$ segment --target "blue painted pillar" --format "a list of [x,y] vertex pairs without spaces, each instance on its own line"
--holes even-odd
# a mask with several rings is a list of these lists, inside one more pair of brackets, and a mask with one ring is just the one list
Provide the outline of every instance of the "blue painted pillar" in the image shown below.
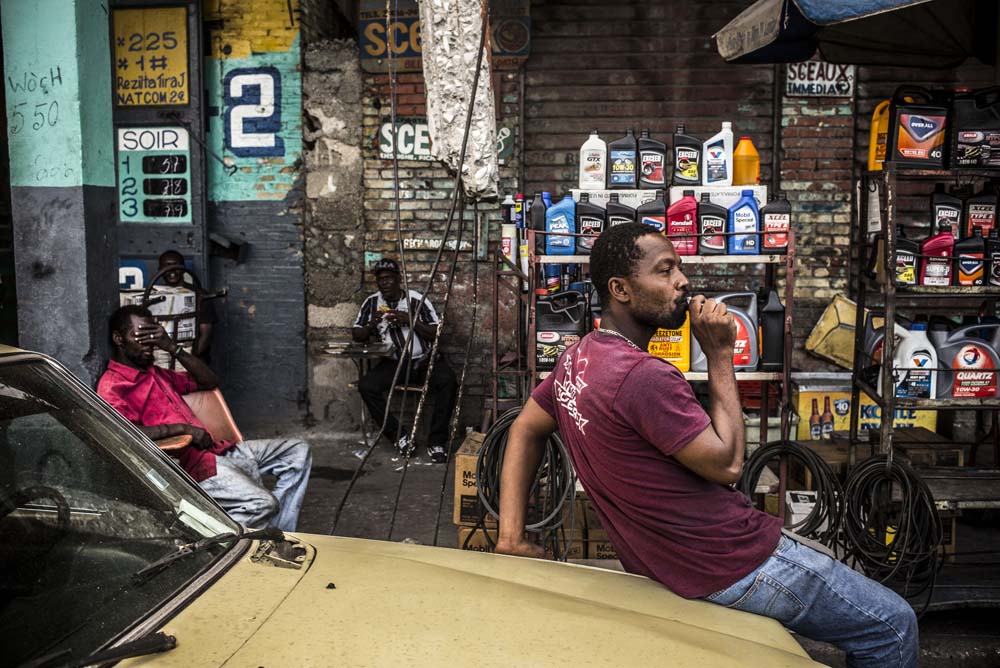
[[111,75],[107,3],[100,0],[0,0],[2,21],[15,260],[18,295],[19,342],[22,347],[43,352],[60,360],[84,380],[94,385],[107,360],[106,320],[117,304],[117,250],[114,182]]

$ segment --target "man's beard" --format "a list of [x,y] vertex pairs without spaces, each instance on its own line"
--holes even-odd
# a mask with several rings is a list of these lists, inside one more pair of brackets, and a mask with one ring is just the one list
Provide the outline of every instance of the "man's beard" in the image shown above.
[[657,311],[640,309],[633,312],[634,319],[643,326],[659,329],[679,329],[684,323],[687,317],[688,309],[687,296],[685,295],[674,302],[674,307],[669,314],[665,314],[661,311]]
[[152,365],[153,359],[152,353],[147,357],[144,351],[135,354],[131,354],[126,351],[122,351],[125,356],[132,364],[138,368],[145,369]]

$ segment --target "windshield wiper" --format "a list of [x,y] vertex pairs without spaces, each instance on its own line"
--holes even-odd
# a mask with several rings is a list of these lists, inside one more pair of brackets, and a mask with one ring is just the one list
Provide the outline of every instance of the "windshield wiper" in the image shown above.
[[218,544],[244,539],[285,540],[282,530],[273,527],[240,533],[230,532],[223,533],[180,546],[176,552],[169,553],[160,558],[133,574],[133,580],[138,584],[142,584],[151,576],[161,571],[177,560],[184,558],[192,554],[198,553]]
[[63,650],[46,655],[22,665],[19,668],[81,668],[91,665],[117,662],[124,659],[142,656],[172,650],[177,645],[175,636],[165,634],[161,632],[155,632],[117,646],[95,652],[81,659],[74,659],[70,650]]

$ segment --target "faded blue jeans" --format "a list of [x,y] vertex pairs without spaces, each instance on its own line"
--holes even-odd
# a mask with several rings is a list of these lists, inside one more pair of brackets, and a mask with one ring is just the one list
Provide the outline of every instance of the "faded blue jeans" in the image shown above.
[[[274,526],[284,531],[295,531],[308,482],[311,465],[310,445],[301,439],[279,439],[245,440],[216,458],[217,474],[198,483],[235,521],[251,529],[256,529]],[[278,477],[273,491],[269,491],[262,482],[262,475],[272,474]]]
[[917,619],[910,605],[894,592],[826,555],[782,535],[775,551],[760,567],[729,587],[709,596],[705,600],[728,607],[774,618],[790,630],[812,639],[831,643],[847,653],[847,665],[851,667],[908,668],[917,666],[919,653]]

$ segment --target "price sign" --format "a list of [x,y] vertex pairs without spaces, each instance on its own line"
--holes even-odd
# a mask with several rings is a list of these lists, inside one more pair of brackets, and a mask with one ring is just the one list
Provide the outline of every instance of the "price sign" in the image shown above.
[[191,215],[189,135],[186,129],[179,127],[119,127],[117,144],[118,152],[118,188],[119,214],[121,222],[156,223],[188,223],[192,221]]
[[115,74],[115,97],[118,107],[167,106],[188,105],[188,84],[187,8],[182,7],[139,9],[115,9],[113,15]]

